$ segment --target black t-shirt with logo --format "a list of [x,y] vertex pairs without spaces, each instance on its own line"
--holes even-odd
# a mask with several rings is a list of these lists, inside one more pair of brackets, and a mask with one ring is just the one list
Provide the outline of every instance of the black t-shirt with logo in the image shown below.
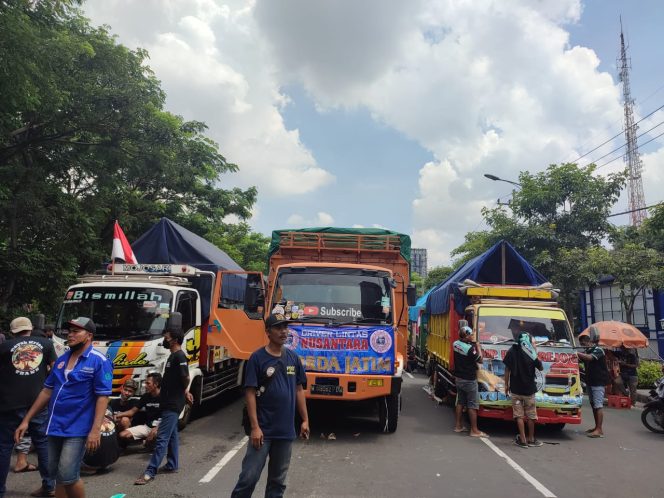
[[188,359],[183,351],[180,350],[171,354],[167,361],[161,387],[161,409],[175,411],[180,413],[185,405],[185,391],[187,387],[184,383],[184,378],[189,376]]
[[143,423],[148,426],[152,427],[155,421],[161,417],[160,396],[153,396],[147,392],[146,394],[142,395],[136,406],[140,409],[144,411],[144,418]]
[[122,398],[112,398],[109,403],[109,407],[115,414],[131,410],[133,408],[138,406],[139,400],[134,398],[130,398],[125,401],[122,400]]
[[536,370],[542,370],[543,366],[540,359],[533,360],[522,352],[519,345],[513,345],[507,352],[503,360],[504,364],[510,371],[510,392],[523,396],[529,396],[537,393],[536,376]]
[[10,411],[25,408],[30,408],[41,390],[48,373],[48,367],[54,363],[57,358],[53,344],[50,340],[41,337],[25,336],[19,336],[7,340],[0,345],[0,411]]

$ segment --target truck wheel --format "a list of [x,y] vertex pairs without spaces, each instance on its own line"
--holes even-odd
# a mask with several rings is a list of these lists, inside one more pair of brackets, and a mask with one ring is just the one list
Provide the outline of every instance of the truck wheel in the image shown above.
[[387,433],[392,433],[396,431],[400,409],[401,400],[400,393],[381,397],[378,401],[379,423],[382,432]]
[[201,384],[200,386],[201,380],[198,376],[192,383],[190,390],[193,396],[193,401],[192,405],[186,404],[182,415],[178,421],[178,428],[181,432],[188,424],[194,414],[199,410],[201,401],[200,398]]

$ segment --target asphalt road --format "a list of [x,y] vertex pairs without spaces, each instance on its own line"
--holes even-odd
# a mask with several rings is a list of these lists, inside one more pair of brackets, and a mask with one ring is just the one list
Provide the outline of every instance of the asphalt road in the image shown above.
[[[403,407],[397,433],[379,434],[376,420],[360,408],[337,403],[312,406],[312,439],[295,443],[288,480],[287,496],[300,497],[457,497],[475,497],[479,496],[533,498],[545,496],[570,497],[660,497],[664,495],[661,471],[664,458],[664,436],[651,433],[640,424],[640,410],[605,409],[605,439],[588,439],[583,432],[589,426],[592,416],[588,407],[584,407],[584,425],[566,427],[562,432],[538,431],[538,438],[547,443],[543,447],[523,449],[513,445],[514,428],[511,423],[483,422],[480,427],[490,435],[488,442],[453,433],[453,413],[450,407],[436,405],[421,388],[427,382],[422,375],[404,379]],[[109,473],[84,478],[89,498],[107,498],[120,493],[130,497],[228,497],[238,477],[246,446],[240,424],[242,402],[239,396],[231,396],[219,402],[181,432],[180,473],[173,475],[159,475],[155,481],[144,487],[133,486],[133,480],[141,474],[150,454],[132,451],[121,457]],[[39,484],[38,473],[9,475],[8,497],[26,496]],[[264,495],[265,475],[255,491],[255,497]],[[336,440],[322,439],[319,435],[334,431]]]

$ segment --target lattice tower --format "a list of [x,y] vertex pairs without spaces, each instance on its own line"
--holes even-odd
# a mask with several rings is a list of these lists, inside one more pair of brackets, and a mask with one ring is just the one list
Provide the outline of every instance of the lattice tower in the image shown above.
[[623,86],[624,118],[624,124],[626,144],[626,152],[624,156],[624,160],[628,167],[629,174],[628,185],[628,200],[631,225],[638,226],[647,216],[646,206],[644,196],[642,176],[642,162],[640,157],[636,135],[638,127],[635,123],[633,109],[634,102],[631,96],[629,80],[629,73],[630,65],[627,56],[623,32],[621,23],[620,43],[621,41],[620,56],[617,62],[620,80]]

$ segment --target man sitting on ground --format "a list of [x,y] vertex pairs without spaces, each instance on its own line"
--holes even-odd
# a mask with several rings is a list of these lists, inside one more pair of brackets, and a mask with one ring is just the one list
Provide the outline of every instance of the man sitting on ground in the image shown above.
[[148,445],[153,443],[156,437],[159,420],[161,416],[160,401],[160,390],[162,378],[161,374],[157,373],[149,373],[145,382],[146,393],[139,400],[136,406],[127,411],[114,414],[116,421],[126,417],[130,419],[140,410],[144,410],[145,419],[143,424],[126,428],[119,433],[120,440],[126,442],[142,440],[144,445]]
[[[119,398],[112,399],[109,403],[110,408],[115,415],[125,412],[127,412],[138,405],[138,400],[132,398],[135,394],[138,388],[138,383],[132,379],[127,379],[122,386]],[[123,431],[129,428],[132,424],[132,417],[122,417],[118,418],[115,416],[118,431]]]

